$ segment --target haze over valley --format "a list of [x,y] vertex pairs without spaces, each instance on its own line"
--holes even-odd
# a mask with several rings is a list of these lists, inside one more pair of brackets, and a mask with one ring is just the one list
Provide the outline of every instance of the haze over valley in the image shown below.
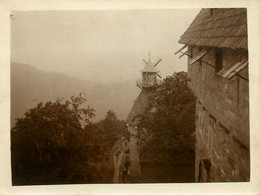
[[101,84],[90,81],[78,79],[61,73],[44,72],[37,69],[30,65],[15,63],[11,63],[11,123],[13,128],[15,123],[15,119],[22,116],[28,109],[32,108],[40,102],[54,101],[58,97],[68,99],[72,96],[76,96],[80,93],[85,93],[89,105],[96,110],[96,117],[92,120],[96,121],[104,117],[107,111],[111,109],[116,112],[118,118],[124,120],[126,117],[135,99],[140,91],[140,89],[135,85],[136,79],[132,79],[115,83]]

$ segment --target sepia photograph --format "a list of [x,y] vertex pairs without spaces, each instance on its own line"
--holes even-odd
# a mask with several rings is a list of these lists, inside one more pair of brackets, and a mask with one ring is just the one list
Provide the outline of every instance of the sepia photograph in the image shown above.
[[12,11],[10,15],[11,61],[10,68],[11,116],[10,120],[11,136],[11,178],[13,186],[68,184],[116,184],[230,182],[250,182],[249,74],[247,8],[202,8],[192,9],[160,9],[44,11]]

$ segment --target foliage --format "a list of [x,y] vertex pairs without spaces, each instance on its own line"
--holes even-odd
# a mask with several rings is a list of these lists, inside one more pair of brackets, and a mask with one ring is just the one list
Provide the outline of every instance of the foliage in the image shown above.
[[87,100],[80,94],[79,97],[71,97],[71,100],[65,101],[59,98],[54,102],[39,103],[35,108],[28,110],[23,118],[18,118],[15,126],[11,132],[12,177],[13,177],[13,185],[36,184],[75,183],[85,183],[108,182],[108,178],[103,178],[100,167],[100,163],[109,164],[109,155],[114,139],[112,139],[113,132],[113,127],[118,126],[117,131],[122,131],[127,128],[122,122],[117,119],[115,113],[110,110],[104,121],[92,124],[91,120],[94,116],[95,110],[86,104]]
[[187,74],[184,72],[178,72],[164,79],[162,83],[157,88],[154,94],[153,99],[150,104],[146,109],[144,113],[140,116],[141,120],[139,127],[139,129],[147,129],[150,136],[147,137],[142,147],[141,154],[142,161],[151,161],[156,160],[157,162],[162,161],[171,161],[174,157],[173,152],[176,151],[184,153],[194,149],[194,139],[192,135],[195,129],[195,100],[193,95],[187,84]]
[[104,132],[103,134],[109,138],[111,142],[107,142],[108,146],[108,147],[112,147],[115,142],[122,136],[124,136],[128,139],[130,139],[130,136],[127,130],[126,122],[118,119],[114,111],[110,110],[109,110],[106,115],[105,119],[100,121],[99,124],[100,125],[101,125]]
[[99,121],[100,122],[95,123],[95,127],[96,131],[99,135],[95,135],[99,137],[97,144],[102,148],[103,152],[100,153],[102,157],[100,159],[98,162],[99,166],[98,170],[102,176],[102,180],[99,181],[102,183],[112,183],[114,167],[113,161],[112,148],[116,142],[120,137],[124,136],[129,139],[130,137],[129,133],[127,130],[126,122],[118,119],[114,111],[110,110],[109,110],[106,115],[104,119]]

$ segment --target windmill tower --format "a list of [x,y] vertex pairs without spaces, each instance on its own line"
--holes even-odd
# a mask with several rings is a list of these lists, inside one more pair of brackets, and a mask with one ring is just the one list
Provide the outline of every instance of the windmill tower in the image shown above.
[[136,84],[141,90],[147,89],[152,87],[156,84],[159,84],[159,80],[157,80],[157,75],[160,79],[161,77],[160,71],[159,71],[155,68],[161,61],[161,59],[159,59],[156,63],[152,63],[150,59],[150,53],[147,54],[149,54],[149,58],[147,62],[144,58],[143,60],[145,63],[145,67],[140,71],[142,76],[142,79],[137,81]]
[[150,97],[154,95],[155,90],[153,90],[153,86],[160,83],[160,81],[157,77],[157,75],[160,79],[161,77],[160,73],[155,67],[160,63],[161,59],[154,63],[150,60],[150,53],[148,53],[149,57],[148,61],[144,60],[145,64],[144,68],[140,71],[142,76],[142,78],[136,82],[136,85],[142,90],[137,98],[134,102],[134,104],[127,117],[126,121],[128,126],[128,130],[130,133],[130,169],[131,177],[133,181],[138,181],[138,180],[141,176],[141,167],[139,157],[139,152],[141,140],[140,139],[140,129],[138,129],[138,125],[140,121],[140,119],[139,114],[143,113],[149,103],[150,99]]

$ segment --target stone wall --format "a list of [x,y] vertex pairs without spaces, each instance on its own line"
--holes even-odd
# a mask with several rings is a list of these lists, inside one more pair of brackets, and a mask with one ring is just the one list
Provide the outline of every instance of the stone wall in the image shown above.
[[130,144],[128,140],[123,136],[120,138],[119,138],[113,147],[112,152],[113,150],[113,155],[114,171],[113,182],[116,183],[120,183],[127,182],[125,181],[126,179],[124,173],[125,170],[127,172],[126,168],[127,169],[126,165],[128,160],[129,155],[128,151],[130,150]]
[[[213,182],[236,181],[249,181],[250,172],[249,171],[249,150],[242,144],[220,123],[205,109],[201,103],[197,99],[196,108],[196,141],[195,150],[196,154],[195,161],[195,182]],[[209,171],[205,168],[207,162],[209,165]]]
[[138,141],[139,143],[138,135],[139,131],[138,133],[137,128],[129,124],[128,129],[130,133],[130,174],[133,180],[138,180],[138,179],[141,175],[141,168],[139,158],[139,151]]
[[[204,56],[200,61],[188,66],[188,75],[191,80],[189,85],[197,98],[196,109],[196,153],[195,180],[203,182],[212,181],[249,181],[249,101],[249,94],[248,81],[235,76],[230,79],[223,78],[215,73],[215,53],[213,48],[209,53]],[[233,51],[227,49],[223,51],[223,68],[236,60],[239,55],[244,53],[241,51]],[[248,80],[248,67],[239,73]],[[199,48],[193,48],[190,54],[194,56],[199,52]]]

